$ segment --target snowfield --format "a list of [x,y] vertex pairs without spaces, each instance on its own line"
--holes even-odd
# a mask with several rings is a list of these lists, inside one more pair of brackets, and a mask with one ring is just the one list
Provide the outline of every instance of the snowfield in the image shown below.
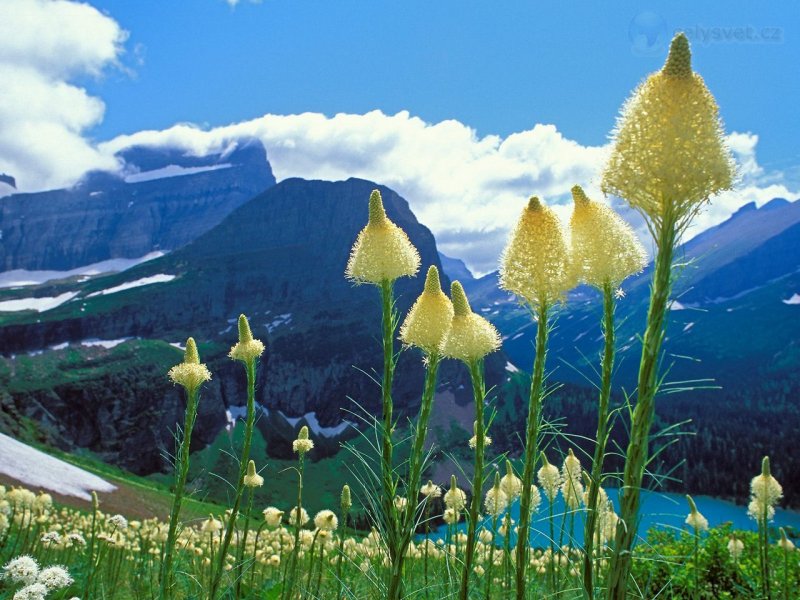
[[91,501],[90,491],[111,492],[117,489],[114,485],[93,474],[44,453],[3,434],[0,434],[0,472],[34,488],[42,488],[59,494],[72,496]]
[[103,295],[107,295],[134,288],[152,284],[169,282],[175,279],[176,275],[164,274],[157,274],[155,275],[142,278],[106,289],[88,294],[87,298]]
[[800,294],[794,293],[792,297],[787,300],[782,300],[783,303],[787,305],[800,305]]
[[77,296],[77,292],[67,292],[55,297],[26,298],[4,301],[0,302],[0,312],[12,312],[28,310],[33,310],[39,312],[43,312],[55,308]]
[[105,273],[120,272],[147,261],[163,256],[165,252],[155,251],[138,258],[129,259],[125,258],[110,259],[65,271],[54,271],[50,270],[32,271],[20,269],[7,271],[0,273],[0,288],[4,288],[37,285],[56,279],[64,279],[78,275],[93,276]]

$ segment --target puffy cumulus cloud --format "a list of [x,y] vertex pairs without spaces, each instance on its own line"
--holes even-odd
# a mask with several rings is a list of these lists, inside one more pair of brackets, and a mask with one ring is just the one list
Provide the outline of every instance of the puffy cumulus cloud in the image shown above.
[[163,131],[145,131],[117,138],[101,146],[105,152],[112,153],[136,144],[182,147],[196,155],[221,150],[230,139],[240,136],[255,136],[262,140],[277,178],[298,177],[331,180],[359,177],[376,181],[395,189],[408,200],[419,219],[433,230],[442,252],[462,258],[479,273],[493,271],[509,230],[516,220],[529,195],[533,194],[564,202],[575,182],[592,185],[606,154],[606,148],[585,146],[566,138],[553,125],[536,125],[531,129],[502,138],[494,135],[478,136],[474,129],[454,120],[431,124],[404,111],[393,115],[373,111],[363,115],[341,114],[330,117],[316,113],[283,116],[269,115],[250,121],[204,131],[184,123]]
[[94,168],[114,169],[115,159],[102,153],[83,136],[84,132],[103,118],[104,103],[70,81],[79,76],[99,76],[107,66],[117,64],[127,34],[114,20],[88,5],[64,0],[3,0],[0,4],[0,71],[3,89],[0,95],[0,171],[15,175],[19,189],[29,191],[68,185],[87,170]]

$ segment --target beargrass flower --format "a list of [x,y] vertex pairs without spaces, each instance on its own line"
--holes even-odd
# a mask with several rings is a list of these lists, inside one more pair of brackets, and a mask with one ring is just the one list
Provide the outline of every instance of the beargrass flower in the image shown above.
[[484,503],[487,514],[494,517],[497,517],[505,511],[508,505],[509,501],[508,497],[498,484],[489,489],[486,493]]
[[268,507],[262,511],[266,525],[271,528],[276,528],[281,525],[281,521],[285,511],[280,510],[275,507]]
[[256,467],[254,461],[250,460],[248,463],[247,471],[243,481],[244,486],[252,488],[259,487],[263,485],[264,481],[263,477],[259,475],[256,471]]
[[765,525],[764,520],[771,521],[775,513],[775,507],[780,500],[783,494],[782,486],[778,482],[771,474],[770,469],[769,457],[764,457],[762,464],[762,473],[751,480],[751,494],[748,509],[749,516],[754,519],[762,525]]
[[466,506],[466,493],[459,488],[458,489],[455,475],[451,475],[451,485],[449,490],[444,494],[444,502],[446,507],[453,509],[459,512],[463,510]]
[[612,153],[602,176],[603,191],[623,198],[657,230],[665,220],[673,221],[681,231],[710,196],[732,188],[735,170],[732,159],[723,139],[724,134],[717,104],[700,75],[692,71],[690,46],[684,33],[679,33],[673,38],[666,63],[661,70],[650,75],[634,92],[623,108],[614,133]]
[[340,504],[343,512],[349,512],[352,506],[351,491],[349,485],[345,484],[342,489],[341,496],[340,500],[341,500]]
[[289,514],[288,520],[291,525],[296,526],[303,526],[308,522],[310,518],[305,508],[295,506],[291,510]]
[[44,600],[49,590],[44,584],[38,582],[25,586],[14,594],[13,600]]
[[400,329],[400,339],[406,345],[418,347],[428,354],[436,353],[451,324],[454,312],[452,302],[442,290],[437,267],[432,265],[428,270],[423,291],[410,309]]
[[787,552],[791,552],[795,549],[795,545],[792,541],[788,539],[785,529],[783,527],[779,528],[781,538],[778,542],[779,547],[783,550]]
[[[475,449],[477,442],[477,431],[478,425],[477,421],[473,423],[473,429],[474,435],[469,439],[468,444],[470,449]],[[492,443],[493,439],[484,433],[484,447],[489,447]]]
[[325,509],[318,512],[314,519],[314,523],[317,529],[321,531],[334,531],[338,526],[338,519],[334,512],[330,510]]
[[580,462],[574,454],[570,448],[568,454],[563,463],[561,472],[562,482],[561,491],[566,503],[569,508],[573,510],[577,509],[580,505],[584,491],[584,487],[581,480],[582,470]]
[[540,486],[551,504],[557,496],[562,483],[562,478],[558,468],[550,463],[543,452],[542,455],[543,466],[538,471],[537,475]]
[[554,211],[544,204],[536,197],[531,197],[516,225],[502,254],[500,268],[500,287],[515,294],[532,305],[550,305],[561,300],[565,292],[574,286],[574,280],[569,261],[569,248],[563,227]]
[[39,566],[37,561],[29,555],[23,555],[9,561],[4,567],[3,577],[9,579],[14,583],[21,583],[27,585],[34,583],[39,574]]
[[522,488],[522,482],[520,478],[516,476],[510,461],[506,460],[506,473],[500,480],[500,487],[506,494],[509,500],[512,501],[520,496]]
[[744,550],[744,544],[741,540],[737,538],[735,534],[731,534],[730,540],[727,545],[727,548],[731,556],[734,560],[738,560],[743,552]]
[[454,311],[449,330],[442,340],[440,350],[442,355],[470,364],[497,350],[501,346],[500,337],[495,327],[484,318],[472,311],[468,300],[460,282],[454,281],[451,286],[451,297]]
[[249,323],[245,315],[241,314],[238,320],[238,341],[231,349],[229,353],[230,358],[247,363],[254,361],[264,352],[265,346],[260,340],[254,339]]
[[697,533],[708,530],[708,521],[698,510],[695,503],[690,495],[685,496],[690,506],[690,512],[685,521],[685,523],[694,529]]
[[195,341],[192,337],[187,339],[183,362],[171,368],[168,373],[169,378],[176,384],[183,386],[191,396],[204,382],[211,380],[211,374],[205,364],[201,364]]
[[419,253],[410,241],[405,232],[387,217],[380,192],[374,189],[369,198],[369,217],[367,225],[360,232],[352,248],[345,272],[346,277],[357,283],[369,283],[379,285],[386,281],[393,281],[404,276],[412,276],[416,274],[420,265]]
[[65,566],[55,565],[43,569],[39,574],[37,578],[37,582],[45,586],[50,591],[63,588],[72,584],[73,580]]
[[441,488],[437,485],[432,483],[429,479],[427,483],[420,488],[420,494],[424,496],[427,499],[431,499],[438,498],[442,496],[442,492]]
[[304,425],[300,430],[297,439],[293,441],[293,451],[302,455],[314,448],[314,442],[309,437],[309,432],[308,427]]
[[572,187],[574,207],[570,222],[570,233],[572,264],[576,280],[602,290],[606,284],[616,287],[629,276],[642,271],[647,262],[647,253],[633,230],[614,210],[602,203],[590,200],[579,185]]
[[200,530],[204,533],[215,533],[223,528],[223,525],[221,521],[216,519],[213,515],[209,515],[209,518],[205,521],[203,523]]

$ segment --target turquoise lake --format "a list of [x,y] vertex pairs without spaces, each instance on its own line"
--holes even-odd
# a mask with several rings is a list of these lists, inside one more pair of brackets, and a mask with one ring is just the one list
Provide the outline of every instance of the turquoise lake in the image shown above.
[[[684,522],[689,512],[688,503],[684,495],[669,493],[645,492],[642,497],[641,516],[639,531],[642,536],[653,526],[678,532],[688,528]],[[699,511],[707,518],[710,528],[731,522],[735,529],[757,531],[756,522],[747,516],[747,506],[708,496],[693,496]],[[532,525],[531,542],[534,547],[544,547],[550,544],[548,509],[547,499],[543,499],[541,505],[535,514]],[[565,508],[560,494],[553,506],[555,518],[555,540],[559,542],[562,520],[564,524],[563,544],[568,542],[570,515],[564,516]],[[788,526],[800,531],[800,512],[776,508],[775,520],[769,525],[776,527]],[[580,546],[583,542],[583,521],[582,510],[574,516],[573,544]],[[618,489],[608,489],[608,495],[614,504],[616,512],[619,513]],[[511,508],[512,519],[518,520],[519,512],[519,505],[516,501]],[[431,537],[441,537],[446,535],[447,527],[442,525]],[[459,531],[466,531],[466,524],[462,521],[458,527]],[[485,518],[484,523],[487,528],[491,528],[491,521]]]

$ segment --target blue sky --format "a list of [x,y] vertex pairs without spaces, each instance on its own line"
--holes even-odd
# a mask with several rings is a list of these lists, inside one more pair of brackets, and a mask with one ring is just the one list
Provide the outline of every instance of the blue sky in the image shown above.
[[[541,123],[553,123],[567,136],[589,145],[604,142],[621,102],[643,76],[661,66],[668,37],[679,28],[692,35],[696,65],[717,98],[728,130],[758,132],[761,164],[799,159],[796,99],[800,94],[800,11],[790,2],[756,3],[739,1],[724,3],[676,2],[645,4],[638,2],[512,2],[438,1],[265,0],[257,5],[243,1],[233,8],[221,0],[182,2],[97,1],[91,3],[107,12],[131,33],[123,61],[135,71],[134,78],[119,73],[88,84],[108,104],[105,120],[91,132],[101,139],[146,128],[165,128],[180,120],[219,125],[272,113],[285,114],[308,111],[361,113],[378,108],[389,114],[405,109],[431,123],[452,118],[474,127],[479,134],[508,134]],[[656,32],[654,43],[641,45],[634,36]],[[137,47],[143,62],[137,65]]]
[[0,75],[5,87],[0,98],[0,171],[16,176],[19,190],[30,191],[71,185],[90,169],[127,169],[113,154],[131,144],[170,145],[196,154],[221,149],[241,135],[261,138],[278,180],[294,176],[334,180],[358,176],[391,186],[407,198],[418,218],[432,229],[441,248],[481,272],[492,270],[507,235],[527,197],[536,193],[568,217],[570,186],[580,182],[594,198],[599,196],[599,174],[608,151],[608,136],[623,101],[647,74],[661,68],[672,33],[684,29],[692,42],[695,67],[717,98],[742,179],[736,191],[717,197],[698,219],[691,235],[726,219],[746,202],[800,196],[800,156],[796,107],[800,89],[800,14],[791,3],[698,3],[453,1],[247,0],[136,1],[124,0],[3,0],[0,4]]

